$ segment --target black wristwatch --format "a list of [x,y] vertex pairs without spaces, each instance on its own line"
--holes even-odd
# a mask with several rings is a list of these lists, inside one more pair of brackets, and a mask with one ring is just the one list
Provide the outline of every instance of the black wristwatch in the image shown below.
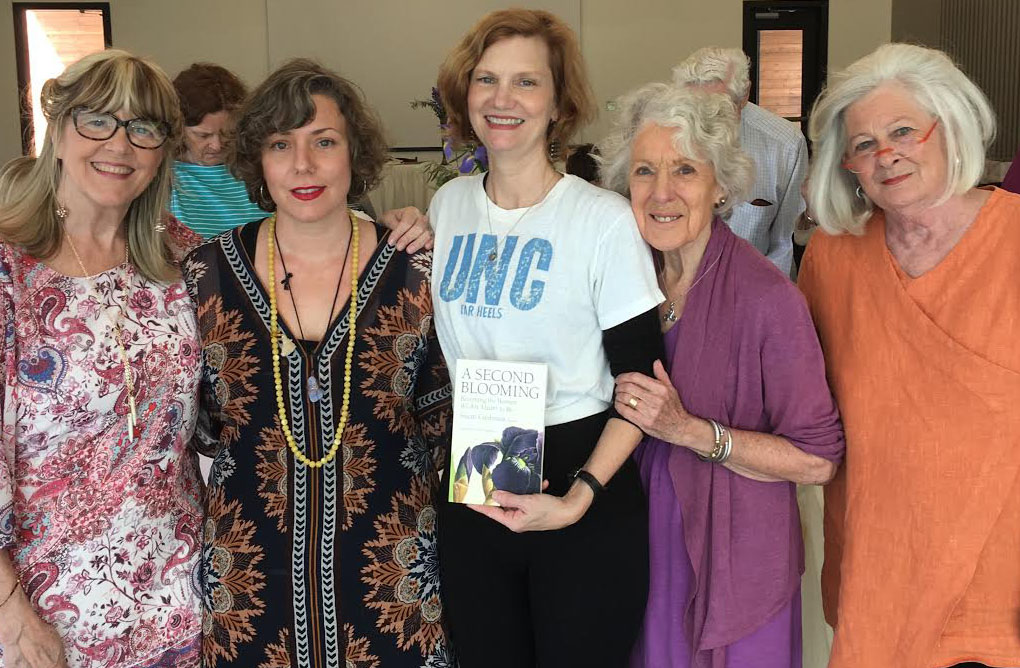
[[591,473],[583,469],[579,469],[573,473],[572,479],[581,481],[589,486],[596,497],[605,489],[605,486]]

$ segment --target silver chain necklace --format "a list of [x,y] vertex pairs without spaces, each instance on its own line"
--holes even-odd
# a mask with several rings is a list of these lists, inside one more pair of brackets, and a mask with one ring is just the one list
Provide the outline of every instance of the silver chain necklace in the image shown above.
[[[495,264],[498,258],[499,250],[501,245],[529,212],[543,203],[545,199],[555,182],[555,176],[553,182],[544,188],[537,201],[527,208],[501,237],[494,233],[491,223],[491,208],[492,202],[485,190],[483,180],[483,193],[486,203],[487,224],[490,235],[496,236],[496,243],[495,247],[489,254],[487,258],[490,264]],[[493,198],[495,198],[494,185],[493,186]]]
[[[684,291],[682,297],[686,297],[695,286],[704,278],[705,278],[721,257],[721,252],[698,278]],[[677,318],[676,309],[675,311],[676,300],[670,300],[668,311],[663,317],[663,321],[676,322]]]

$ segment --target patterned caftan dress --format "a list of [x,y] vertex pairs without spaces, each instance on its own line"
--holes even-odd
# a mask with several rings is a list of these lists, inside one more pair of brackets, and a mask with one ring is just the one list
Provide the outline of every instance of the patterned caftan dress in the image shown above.
[[[196,299],[203,356],[199,433],[213,462],[206,508],[203,567],[205,607],[203,655],[207,667],[281,668],[288,667],[453,667],[442,623],[433,499],[437,486],[436,465],[451,420],[449,379],[434,332],[429,282],[431,253],[407,255],[386,244],[384,236],[360,276],[349,419],[337,457],[317,470],[296,462],[280,429],[272,367],[268,297],[252,266],[259,220],[219,236],[197,249],[184,264],[189,287]],[[317,460],[329,450],[340,415],[349,315],[345,306],[319,343],[300,342],[281,351],[281,376],[291,432],[306,456]],[[317,403],[308,397],[307,378],[313,373],[324,395]],[[281,320],[280,326],[288,340],[298,341]]]

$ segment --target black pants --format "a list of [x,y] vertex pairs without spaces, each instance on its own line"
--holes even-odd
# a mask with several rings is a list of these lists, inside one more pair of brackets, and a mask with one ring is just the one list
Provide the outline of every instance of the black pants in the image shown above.
[[[625,667],[643,619],[648,588],[647,504],[634,461],[629,459],[580,521],[559,531],[516,533],[461,504],[439,502],[439,551],[445,613],[461,668],[516,668]],[[544,478],[551,482],[547,493],[562,495],[570,486],[570,473],[585,463],[607,420],[605,413],[546,429]]]

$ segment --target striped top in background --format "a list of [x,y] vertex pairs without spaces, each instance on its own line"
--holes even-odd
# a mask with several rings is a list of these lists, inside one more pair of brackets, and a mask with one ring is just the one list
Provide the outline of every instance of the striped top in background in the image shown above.
[[172,215],[206,239],[250,221],[263,218],[268,214],[250,201],[243,182],[236,179],[230,174],[224,165],[208,166],[176,161],[174,165],[174,185],[169,209]]

